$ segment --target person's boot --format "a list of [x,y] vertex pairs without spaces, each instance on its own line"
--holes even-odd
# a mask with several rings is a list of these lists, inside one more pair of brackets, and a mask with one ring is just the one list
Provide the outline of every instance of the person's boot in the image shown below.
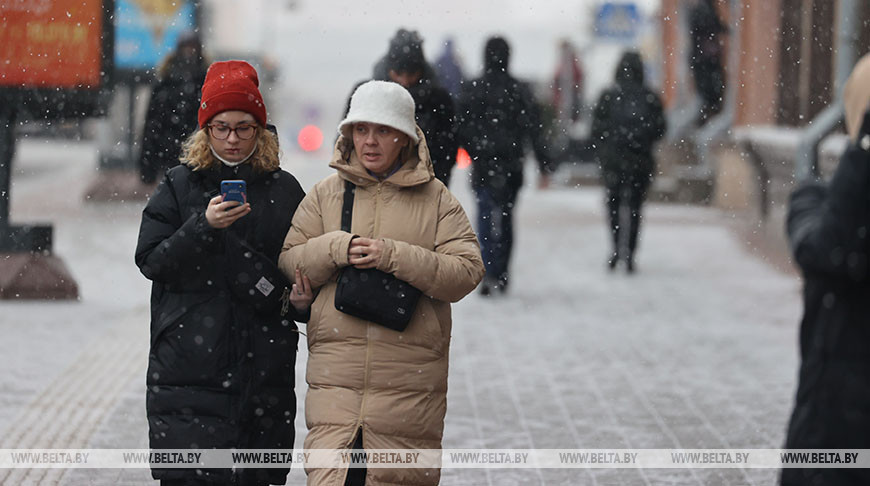
[[614,270],[619,260],[619,257],[618,252],[613,252],[609,258],[607,262],[608,268],[611,272]]
[[480,292],[481,296],[488,297],[494,295],[498,289],[498,284],[496,280],[490,277],[484,277],[480,285]]
[[492,291],[491,287],[487,281],[483,281],[480,286],[480,292],[481,296],[487,297],[491,295]]
[[629,257],[626,261],[626,267],[627,273],[632,274],[635,272],[635,268],[633,260],[633,257]]

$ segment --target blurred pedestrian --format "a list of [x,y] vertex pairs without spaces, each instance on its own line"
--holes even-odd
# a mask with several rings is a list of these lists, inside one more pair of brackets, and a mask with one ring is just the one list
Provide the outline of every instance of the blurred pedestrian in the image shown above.
[[139,163],[140,175],[143,182],[151,185],[161,179],[165,170],[179,164],[182,142],[197,129],[196,122],[199,107],[197,100],[208,66],[203,56],[202,47],[198,36],[190,31],[179,35],[176,49],[163,61],[157,72],[157,81],[152,89],[144,127]]
[[478,232],[487,273],[480,292],[489,296],[493,291],[506,292],[510,281],[509,266],[513,243],[513,212],[519,191],[523,183],[523,164],[527,142],[531,143],[540,168],[541,180],[547,180],[551,170],[541,127],[539,110],[529,86],[508,74],[510,49],[506,40],[500,37],[491,37],[486,43],[484,51],[484,74],[478,78],[465,83],[458,107],[459,119],[459,141],[472,158],[472,184],[478,207]]
[[615,84],[602,93],[594,109],[591,131],[592,142],[597,145],[596,152],[606,193],[606,198],[613,248],[607,262],[610,269],[614,270],[619,260],[624,260],[629,274],[635,271],[634,256],[637,246],[641,220],[641,210],[655,170],[655,162],[652,154],[653,144],[664,135],[666,126],[661,100],[644,82],[644,69],[641,55],[633,50],[623,54],[615,73]]
[[552,104],[556,118],[564,128],[571,123],[579,120],[583,104],[583,71],[580,65],[577,51],[568,39],[563,39],[559,45],[559,59],[552,83]]
[[[413,98],[403,87],[393,82],[373,81],[362,84],[352,95],[350,110],[339,126],[340,134],[330,166],[337,172],[317,184],[300,204],[278,262],[288,277],[298,268],[317,292],[308,326],[309,357],[307,371],[306,421],[309,431],[305,441],[305,449],[335,449],[440,450],[445,416],[452,303],[461,299],[478,284],[484,271],[477,240],[462,206],[440,181],[436,180],[423,131],[415,123]],[[338,272],[349,269],[377,269],[422,291],[407,327],[401,332],[337,310]],[[439,468],[358,468],[337,469],[307,469],[309,484],[346,484],[436,485],[440,479]],[[368,285],[383,286],[380,276]],[[349,211],[342,210],[349,197]]]
[[720,19],[716,5],[718,0],[692,0],[694,3],[689,12],[689,30],[692,44],[690,51],[689,65],[695,82],[696,91],[701,99],[702,105],[697,124],[702,125],[721,110],[725,88],[725,79],[723,65],[724,50],[722,37],[729,31]]
[[449,93],[439,83],[434,70],[425,59],[422,48],[423,40],[417,32],[400,28],[390,41],[388,53],[376,63],[373,72],[373,80],[391,81],[401,85],[410,92],[416,104],[416,120],[425,135],[436,177],[446,185],[449,185],[451,175],[458,147],[455,137],[454,103]]
[[[208,70],[197,105],[199,129],[183,144],[181,164],[169,170],[144,209],[135,260],[142,273],[152,282],[151,307],[151,339],[147,377],[147,413],[151,449],[293,449],[296,402],[294,391],[294,369],[298,335],[293,319],[302,320],[314,295],[303,278],[293,292],[276,265],[281,245],[304,192],[294,177],[279,168],[278,138],[266,128],[267,115],[255,69],[244,61],[215,62]],[[284,484],[289,468],[235,469],[162,469],[154,464],[151,474],[164,485],[236,484],[251,485]],[[240,180],[246,183],[244,202],[224,201],[220,193],[222,180]]]
[[[858,62],[845,86],[844,95],[846,125],[850,141],[829,184],[812,181],[800,184],[791,195],[787,223],[787,233],[795,261],[804,278],[804,312],[800,327],[800,366],[798,387],[785,445],[787,449],[831,450],[870,448],[870,309],[870,240],[866,231],[870,226],[870,69],[870,55],[866,55]],[[781,471],[781,485],[870,485],[870,469],[836,468],[788,468]]]
[[435,62],[435,69],[440,83],[448,92],[454,100],[459,96],[464,77],[462,67],[455,50],[455,45],[452,38],[447,38],[444,43],[444,48],[442,52]]

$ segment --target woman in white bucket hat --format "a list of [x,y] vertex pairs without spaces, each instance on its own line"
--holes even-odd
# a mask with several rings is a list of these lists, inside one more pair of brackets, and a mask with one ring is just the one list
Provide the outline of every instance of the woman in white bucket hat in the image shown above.
[[[305,449],[433,450],[431,467],[399,468],[307,468],[309,484],[437,484],[440,479],[440,451],[446,405],[448,358],[451,329],[451,304],[471,292],[483,277],[484,269],[476,236],[461,205],[435,176],[425,139],[414,118],[414,100],[404,88],[393,82],[369,81],[355,89],[347,117],[339,124],[339,136],[330,166],[337,172],[315,185],[297,209],[278,264],[291,280],[298,268],[318,293],[312,306],[307,335],[309,350],[305,414],[309,433],[305,440]],[[350,264],[358,268],[376,268],[412,285],[422,292],[407,327],[401,332],[340,312],[334,305],[338,271]],[[354,189],[350,232],[341,230],[343,200],[348,180]]]

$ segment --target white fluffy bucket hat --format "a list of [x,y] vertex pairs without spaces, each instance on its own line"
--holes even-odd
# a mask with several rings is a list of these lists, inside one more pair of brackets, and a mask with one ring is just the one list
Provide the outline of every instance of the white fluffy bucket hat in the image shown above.
[[350,134],[345,131],[354,123],[359,122],[375,123],[388,126],[407,134],[415,144],[419,142],[419,138],[416,132],[415,111],[415,103],[410,93],[399,84],[392,82],[372,80],[360,85],[354,92],[351,99],[349,112],[344,120],[340,122],[338,129],[339,133],[350,139]]

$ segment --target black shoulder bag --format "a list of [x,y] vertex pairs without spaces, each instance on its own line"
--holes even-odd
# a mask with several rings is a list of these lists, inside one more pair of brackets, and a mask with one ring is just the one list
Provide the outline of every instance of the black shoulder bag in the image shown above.
[[[421,291],[391,274],[375,269],[359,269],[351,265],[343,268],[339,274],[334,303],[336,309],[347,314],[402,332],[408,325],[416,307]],[[352,217],[355,185],[346,180],[340,228],[350,234]]]

